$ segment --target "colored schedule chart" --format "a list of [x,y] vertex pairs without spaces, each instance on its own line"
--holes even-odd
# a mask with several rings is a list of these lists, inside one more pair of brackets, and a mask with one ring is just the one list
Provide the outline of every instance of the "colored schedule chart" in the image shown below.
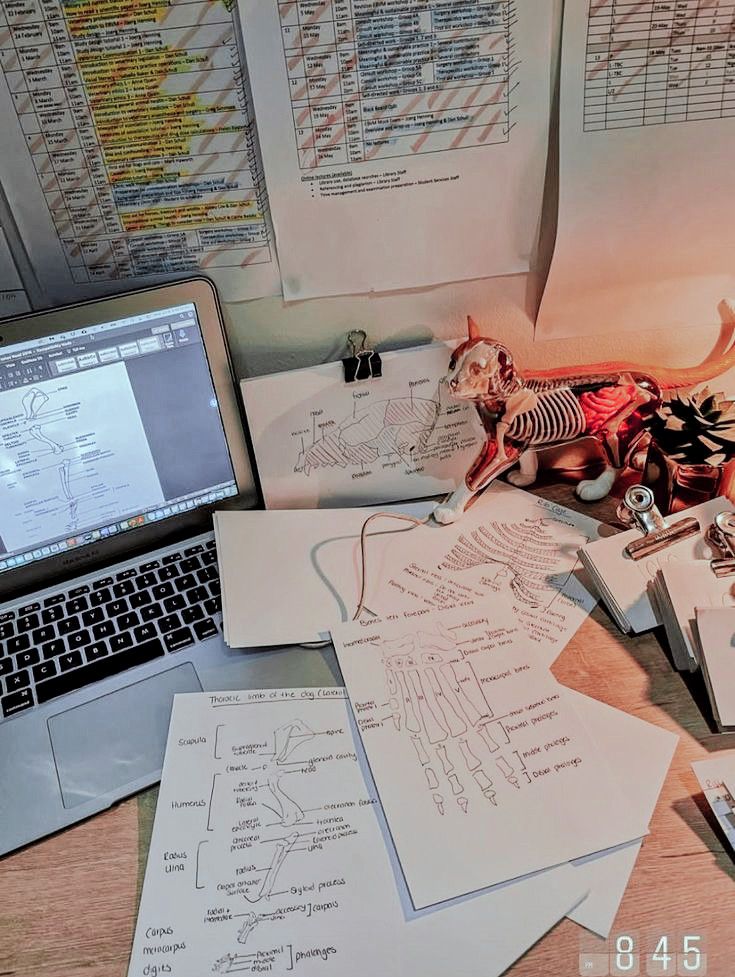
[[245,90],[232,3],[215,0],[6,0],[0,7],[0,61],[35,173],[74,282],[115,280],[196,270],[216,271],[272,260],[264,215],[264,189],[255,154],[252,119]]
[[613,0],[589,0],[585,80],[584,129],[590,131],[712,119],[735,118],[735,0],[659,0],[644,2]]
[[515,1],[460,3],[443,0],[389,0],[383,4],[370,0],[279,0],[278,5],[299,162],[302,169],[508,142],[512,127],[514,76],[516,67],[513,45]]

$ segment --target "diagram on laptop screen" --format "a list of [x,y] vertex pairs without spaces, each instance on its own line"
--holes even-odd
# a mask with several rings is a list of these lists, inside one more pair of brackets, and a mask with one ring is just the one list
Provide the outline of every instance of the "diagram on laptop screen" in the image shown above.
[[139,512],[164,502],[162,490],[125,365],[117,363],[0,393],[0,534],[7,552],[24,551],[116,520],[126,513]]

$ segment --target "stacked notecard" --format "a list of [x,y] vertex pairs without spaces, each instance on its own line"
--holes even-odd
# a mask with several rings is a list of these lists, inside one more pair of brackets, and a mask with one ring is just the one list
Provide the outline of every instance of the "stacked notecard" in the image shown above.
[[[422,773],[420,789],[407,795],[412,812],[421,814],[413,851],[394,839],[393,818],[386,819],[362,743],[375,752],[366,730],[377,720],[371,706],[350,708],[344,688],[300,688],[176,696],[128,977],[174,972],[180,977],[237,972],[298,973],[311,977],[348,973],[357,977],[461,974],[465,977],[493,977],[504,971],[565,915],[607,937],[676,744],[673,735],[581,695],[547,686],[532,667],[528,689],[553,698],[532,710],[540,753],[518,758],[505,742],[489,755],[490,737],[502,739],[501,727],[532,750],[523,717],[497,716],[494,728],[480,731],[472,708],[487,710],[461,674],[457,718],[466,725],[463,734],[434,744],[423,738],[438,785],[432,789]],[[467,878],[468,860],[454,867],[449,856],[464,846],[475,851],[488,879],[513,875],[501,884],[476,886],[478,872]],[[392,713],[384,720],[423,771],[420,737],[411,719],[397,731]],[[573,802],[586,810],[588,822],[579,841],[564,820]],[[498,868],[487,854],[500,848],[493,831],[495,822],[513,846]],[[630,839],[628,844],[571,862],[564,856],[616,840]],[[430,890],[417,900],[414,856],[417,844]],[[534,811],[543,778],[560,806]],[[425,844],[435,821],[443,826],[437,847]],[[422,679],[440,662],[418,659]],[[449,865],[451,876],[431,878],[432,867]],[[560,800],[563,782],[573,791],[567,803]],[[490,688],[487,694],[496,702],[507,696]],[[518,876],[535,863],[551,866]],[[453,836],[457,825],[468,834],[464,841]],[[479,839],[475,829],[484,822],[487,829]],[[444,796],[443,815],[434,795]],[[516,675],[529,675],[524,661]],[[397,763],[406,762],[401,744]],[[402,716],[411,707],[398,704]],[[584,819],[577,811],[574,828]]]
[[696,608],[696,629],[701,657],[702,672],[707,688],[715,719],[721,731],[735,731],[735,607],[720,608]]
[[689,562],[671,562],[658,571],[652,584],[652,597],[665,629],[675,666],[680,670],[694,670],[699,667],[701,656],[695,626],[695,608],[728,607],[735,604],[735,598],[732,593],[735,577],[717,577],[713,572],[707,559]]
[[654,554],[635,561],[625,553],[627,543],[641,539],[641,534],[636,528],[592,542],[580,549],[579,556],[590,576],[595,587],[619,628],[626,633],[641,633],[663,623],[660,614],[651,597],[652,585],[657,572],[674,562],[692,566],[695,561],[709,560],[714,554],[705,539],[705,534],[717,513],[731,509],[731,504],[726,498],[718,498],[668,517],[670,526],[685,517],[694,517],[700,522],[700,533],[672,543]]
[[731,847],[735,850],[735,751],[731,750],[717,753],[708,759],[695,762],[691,765],[702,788],[704,795],[713,811]]

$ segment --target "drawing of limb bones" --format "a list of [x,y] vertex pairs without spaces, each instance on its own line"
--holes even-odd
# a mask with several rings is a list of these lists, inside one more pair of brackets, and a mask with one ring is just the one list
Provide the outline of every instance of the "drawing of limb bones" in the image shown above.
[[70,524],[74,529],[77,523],[78,503],[72,493],[70,482],[71,461],[67,459],[58,468],[59,475],[64,496],[69,501],[69,514]]
[[[509,742],[502,725],[497,721],[469,661],[463,658],[451,633],[439,623],[438,633],[422,632],[383,644],[383,657],[391,720],[396,731],[409,738],[439,814],[444,814],[446,807],[445,797],[452,797],[465,814],[469,808],[467,786],[472,780],[485,799],[497,806],[497,790],[488,772],[491,760],[514,787],[515,770],[502,749]],[[444,795],[437,792],[443,785]]]
[[59,454],[63,453],[64,449],[62,445],[54,441],[43,433],[40,425],[32,425],[29,429],[29,434],[35,439],[41,442],[51,448],[53,454]]
[[304,814],[297,802],[285,792],[281,785],[282,778],[288,771],[283,766],[289,763],[289,758],[298,747],[314,738],[315,733],[299,719],[277,728],[274,733],[274,745],[272,757],[264,766],[269,791],[276,806],[264,805],[276,815],[280,824],[286,827],[292,826],[304,819]]
[[441,405],[433,400],[406,397],[377,402],[345,420],[301,451],[294,470],[309,475],[312,470],[327,467],[346,467],[373,463],[379,459],[397,455],[405,460],[415,453],[424,450],[436,424]]
[[22,398],[22,402],[26,420],[31,420],[36,419],[38,415],[49,399],[48,395],[39,389],[34,387],[27,391]]
[[263,899],[269,900],[275,886],[280,871],[289,853],[301,838],[298,832],[293,832],[283,838],[277,839],[275,848],[270,862],[263,878],[259,885],[253,886],[251,890],[243,892],[245,899],[252,904],[256,903]]
[[584,540],[576,533],[561,545],[559,541],[559,526],[552,533],[550,520],[539,518],[512,524],[493,522],[459,538],[441,563],[439,568],[455,571],[468,570],[479,566],[494,564],[500,568],[496,580],[499,588],[506,580],[518,601],[531,607],[537,607],[543,604],[560,589],[559,576],[571,573],[576,562],[576,551]]
[[216,961],[213,965],[212,970],[216,973],[240,973],[252,970],[253,959],[252,955],[232,954],[228,953]]

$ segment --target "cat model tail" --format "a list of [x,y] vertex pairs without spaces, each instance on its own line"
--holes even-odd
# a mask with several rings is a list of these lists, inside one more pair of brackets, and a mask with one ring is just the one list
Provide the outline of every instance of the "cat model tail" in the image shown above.
[[[659,366],[650,366],[622,361],[610,361],[572,368],[562,367],[549,370],[523,370],[523,376],[526,383],[551,381],[573,375],[575,380],[605,374],[624,374],[629,373],[636,376],[652,377],[662,390],[674,390],[706,383],[735,367],[735,339],[733,339],[727,351],[717,358],[706,360],[697,366],[686,368],[667,368]],[[733,326],[735,326],[735,298],[722,301],[722,307],[727,313]],[[469,334],[472,340],[478,335],[476,326],[473,322],[475,336],[470,329]]]

